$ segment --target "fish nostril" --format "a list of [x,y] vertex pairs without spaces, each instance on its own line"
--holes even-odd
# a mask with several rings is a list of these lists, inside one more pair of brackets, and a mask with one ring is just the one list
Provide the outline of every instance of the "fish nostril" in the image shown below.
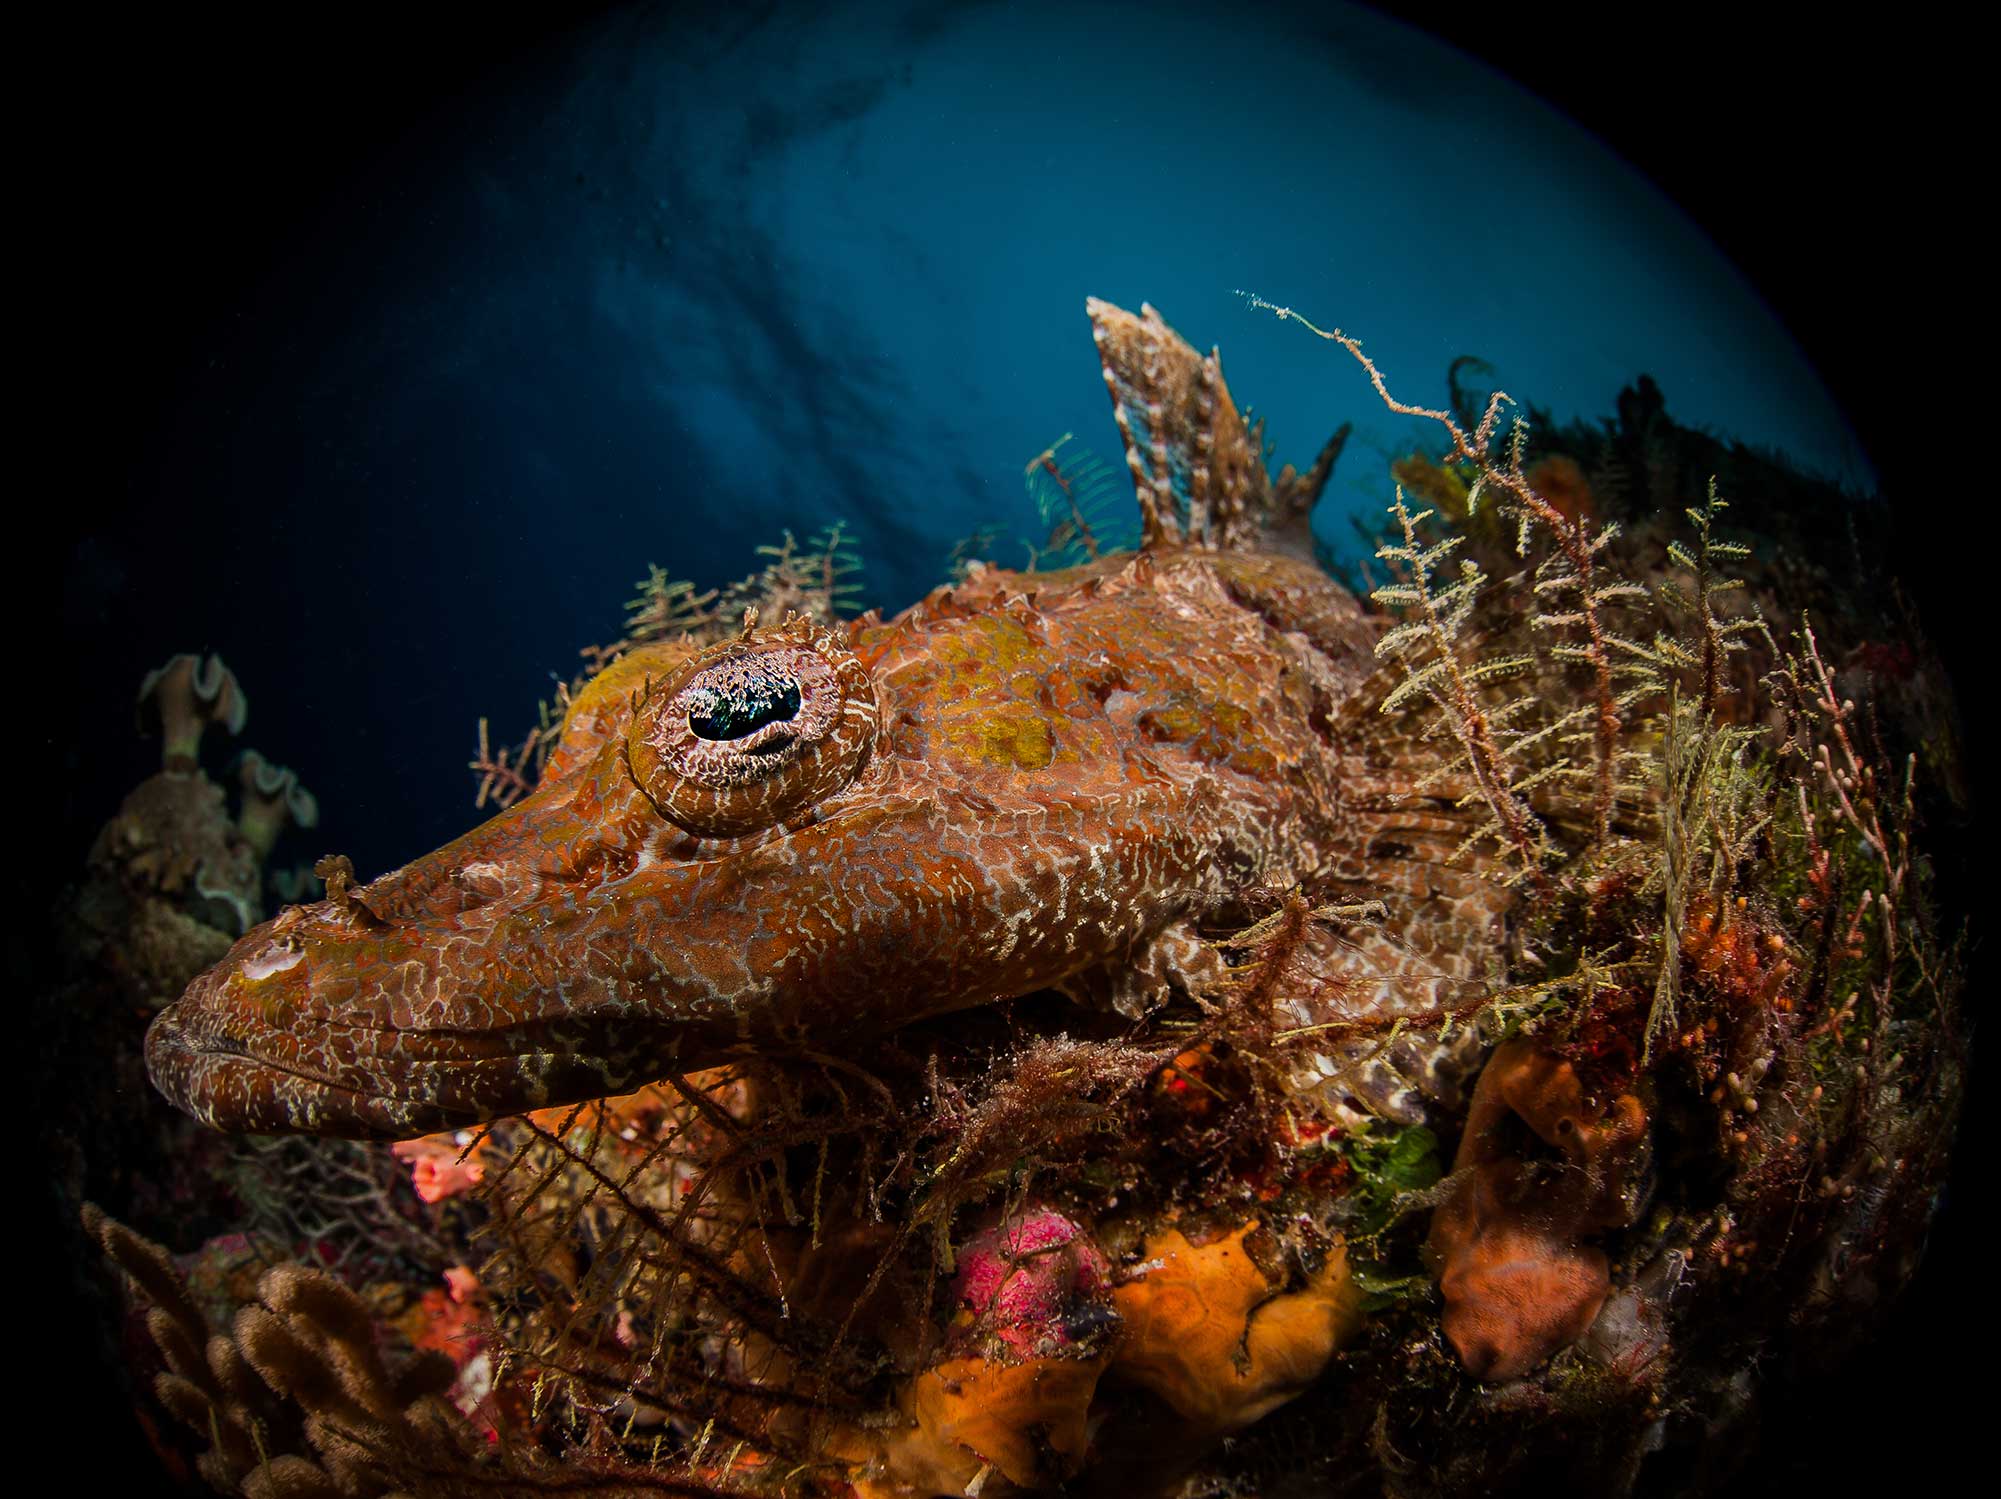
[[462,892],[480,902],[496,901],[505,894],[506,886],[498,867],[490,863],[475,863],[454,872],[452,879]]
[[519,903],[531,901],[540,893],[545,873],[554,873],[560,878],[570,870],[539,871],[521,862],[480,861],[465,866],[449,875],[449,886],[457,892],[466,910],[500,902]]
[[243,981],[248,984],[255,984],[295,967],[303,959],[303,950],[289,942],[274,942],[244,961],[240,971]]

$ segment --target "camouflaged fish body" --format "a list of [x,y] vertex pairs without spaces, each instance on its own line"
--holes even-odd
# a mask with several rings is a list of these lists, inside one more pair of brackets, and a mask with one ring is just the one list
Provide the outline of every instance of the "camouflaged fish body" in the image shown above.
[[1094,301],[1090,311],[1146,523],[1144,551],[1049,575],[983,569],[894,618],[825,629],[799,618],[713,646],[650,644],[613,663],[579,695],[539,788],[495,819],[408,867],[257,927],[154,1023],[147,1049],[154,1082],[181,1107],[221,1129],[402,1137],[625,1088],[751,1050],[826,1054],[919,1019],[1051,987],[1139,1014],[1177,988],[1199,994],[1225,977],[1209,933],[1220,916],[1296,888],[1323,902],[1382,897],[1388,920],[1326,929],[1289,959],[1279,1023],[1317,1036],[1294,1061],[1296,1086],[1395,1113],[1453,1082],[1445,1052],[1400,1036],[1383,1052],[1388,1019],[1432,1009],[1445,989],[1478,976],[1504,913],[1496,888],[1445,863],[1464,830],[1448,805],[1410,803],[1399,738],[1364,700],[1376,628],[1356,601],[1312,562],[1305,524],[1339,442],[1307,473],[1270,476],[1211,356],[1198,356],[1148,308],[1138,317]]

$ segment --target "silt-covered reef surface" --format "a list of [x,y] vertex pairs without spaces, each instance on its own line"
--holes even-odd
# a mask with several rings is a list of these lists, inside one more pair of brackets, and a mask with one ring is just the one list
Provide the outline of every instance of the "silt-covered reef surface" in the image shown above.
[[1401,401],[1352,338],[1298,322],[1437,441],[1393,464],[1366,557],[1341,581],[1317,554],[1309,518],[1347,437],[1275,476],[1220,371],[1159,318],[1093,302],[1090,317],[1124,447],[1124,473],[1061,440],[1026,466],[1038,539],[1021,571],[996,564],[994,532],[957,550],[948,583],[895,617],[853,612],[841,530],[773,547],[743,582],[710,591],[653,569],[617,642],[593,650],[518,745],[478,736],[480,827],[405,868],[365,882],[337,856],[263,921],[256,869],[284,826],[318,814],[287,772],[247,762],[236,824],[200,765],[202,731],[233,727],[220,662],[178,658],[147,689],[169,753],[93,854],[72,1000],[135,1066],[186,1114],[237,1138],[145,1117],[119,1126],[118,1159],[159,1163],[151,1193],[78,1158],[67,1186],[120,1276],[142,1416],[190,1482],[256,1495],[773,1493],[863,1495],[1689,1492],[1729,1479],[1770,1381],[1839,1359],[1875,1327],[1916,1264],[1958,1118],[1965,1045],[1957,951],[1938,916],[1923,832],[1962,796],[1944,679],[1869,540],[1876,511],[1673,423],[1644,380],[1595,428],[1523,420],[1462,361],[1436,410]]

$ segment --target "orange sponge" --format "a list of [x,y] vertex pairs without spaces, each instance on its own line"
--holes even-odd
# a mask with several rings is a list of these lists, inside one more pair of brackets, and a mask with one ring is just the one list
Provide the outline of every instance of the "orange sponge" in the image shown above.
[[[1484,1380],[1519,1379],[1582,1336],[1600,1311],[1611,1286],[1606,1253],[1584,1242],[1590,1235],[1631,1222],[1639,1206],[1635,1189],[1651,1147],[1646,1110],[1635,1094],[1621,1095],[1603,1109],[1589,1108],[1574,1066],[1521,1037],[1498,1048],[1479,1079],[1455,1163],[1456,1190],[1434,1215],[1429,1244],[1445,1302],[1443,1329],[1468,1372]],[[1514,1118],[1555,1151],[1555,1160],[1532,1162],[1516,1153]]]

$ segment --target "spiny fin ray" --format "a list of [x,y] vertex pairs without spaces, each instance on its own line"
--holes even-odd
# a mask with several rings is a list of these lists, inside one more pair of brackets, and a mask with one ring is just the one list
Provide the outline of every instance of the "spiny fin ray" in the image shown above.
[[1345,427],[1324,449],[1312,469],[1302,476],[1288,467],[1275,485],[1265,469],[1260,428],[1249,427],[1235,405],[1224,380],[1217,351],[1201,356],[1146,303],[1136,315],[1094,297],[1086,304],[1140,507],[1144,542],[1149,547],[1188,544],[1212,550],[1262,548],[1312,558],[1308,519],[1347,434]]

